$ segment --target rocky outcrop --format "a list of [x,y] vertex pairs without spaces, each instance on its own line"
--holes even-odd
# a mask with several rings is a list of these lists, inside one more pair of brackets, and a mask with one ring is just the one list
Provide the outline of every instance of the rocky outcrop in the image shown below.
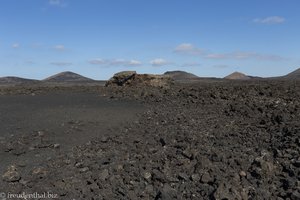
[[168,76],[162,75],[142,74],[138,74],[134,71],[125,71],[117,73],[112,77],[112,78],[107,81],[106,86],[147,86],[160,87],[164,87],[169,85],[173,83],[172,79]]
[[124,71],[114,74],[114,76],[107,81],[106,86],[116,85],[118,86],[122,86],[131,82],[131,81],[136,75],[137,74],[136,71]]

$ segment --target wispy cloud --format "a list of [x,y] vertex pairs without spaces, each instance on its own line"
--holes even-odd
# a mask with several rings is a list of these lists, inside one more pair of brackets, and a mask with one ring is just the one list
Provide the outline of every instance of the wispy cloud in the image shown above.
[[249,59],[269,61],[278,61],[287,60],[287,58],[282,57],[282,56],[270,54],[264,54],[256,52],[247,52],[239,51],[227,53],[217,53],[206,51],[203,50],[191,44],[187,43],[184,43],[179,45],[172,51],[174,52],[188,54],[200,57],[201,58],[216,60],[226,59],[237,60],[244,60]]
[[52,62],[49,64],[57,66],[69,66],[73,64],[70,62]]
[[32,60],[28,60],[24,62],[26,63],[25,64],[31,65],[36,63]]
[[95,59],[87,61],[91,64],[96,65],[103,65],[107,62],[105,60],[101,59]]
[[203,65],[201,63],[193,62],[186,62],[188,63],[184,63],[180,66],[185,67],[199,67]]
[[175,54],[176,53],[186,54],[193,55],[202,55],[204,52],[205,51],[201,49],[196,47],[193,45],[189,43],[183,43],[179,45],[174,49]]
[[43,46],[43,44],[41,43],[33,43],[32,45],[31,43],[31,48],[38,49],[42,48]]
[[64,45],[57,45],[52,48],[58,51],[65,51],[66,49]]
[[219,65],[213,65],[214,68],[225,69],[223,68],[228,68],[230,66],[226,65],[221,65],[223,64]]
[[285,22],[286,20],[285,18],[278,16],[269,16],[271,17],[261,18],[257,18],[253,20],[253,22],[263,24],[280,24]]
[[118,66],[122,65],[127,66],[138,66],[142,64],[140,61],[136,60],[130,60],[118,59],[114,59],[116,60],[111,60],[110,63],[110,65],[114,66]]
[[63,7],[67,6],[66,2],[62,0],[50,0],[48,1],[49,5],[54,6]]
[[138,66],[142,65],[142,62],[137,60],[133,60],[117,59],[106,59],[96,58],[98,59],[94,59],[87,61],[91,64],[95,65],[112,66]]
[[20,47],[20,44],[18,43],[14,43],[13,45],[12,43],[12,48],[16,49]]
[[229,58],[227,54],[221,54],[215,53],[211,53],[206,55],[205,54],[204,58],[213,59],[224,59]]
[[151,65],[156,67],[163,66],[170,64],[171,63],[166,60],[161,58],[157,58],[150,61],[150,63]]
[[204,58],[211,59],[218,59],[216,60],[223,59],[241,60],[252,59],[256,60],[273,61],[280,61],[285,60],[287,59],[283,57],[278,55],[266,54],[262,54],[255,52],[235,52],[231,53],[225,53],[221,54],[215,53],[205,55]]

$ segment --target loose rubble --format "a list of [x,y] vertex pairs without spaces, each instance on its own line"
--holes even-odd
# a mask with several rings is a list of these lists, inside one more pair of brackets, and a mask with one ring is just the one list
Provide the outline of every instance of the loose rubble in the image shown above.
[[[67,154],[57,151],[55,156],[41,166],[28,173],[14,166],[9,168],[3,176],[3,181],[0,185],[6,191],[23,191],[27,192],[50,191],[59,194],[60,199],[193,199],[213,199],[217,200],[232,199],[242,200],[251,199],[300,199],[300,82],[273,82],[233,82],[190,84],[175,84],[168,88],[136,86],[130,87],[113,87],[99,88],[99,92],[104,96],[111,99],[126,99],[137,100],[147,106],[147,110],[138,120],[116,130],[107,135],[102,135],[86,144],[77,147]],[[18,155],[23,152],[23,146],[17,147],[13,142],[1,150]],[[34,148],[48,144],[38,143]]]

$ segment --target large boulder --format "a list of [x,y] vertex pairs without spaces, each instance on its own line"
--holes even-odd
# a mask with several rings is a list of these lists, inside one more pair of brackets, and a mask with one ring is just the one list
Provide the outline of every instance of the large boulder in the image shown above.
[[147,86],[160,87],[164,87],[169,85],[174,81],[168,76],[162,75],[142,74],[138,74],[134,71],[124,71],[122,72],[116,73],[112,78],[107,81],[106,86]]

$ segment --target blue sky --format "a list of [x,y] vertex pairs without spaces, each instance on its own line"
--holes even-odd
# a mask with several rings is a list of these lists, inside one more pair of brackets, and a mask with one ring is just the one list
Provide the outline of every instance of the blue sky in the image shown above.
[[173,0],[0,0],[0,76],[18,76],[30,78],[42,79],[59,72],[66,71],[72,71],[96,79],[108,79],[113,73],[124,70],[134,70],[140,73],[162,73],[169,70],[182,70],[194,73],[199,76],[207,76],[222,77],[234,71],[240,71],[250,75],[261,76],[272,76],[283,75],[300,67],[300,21],[300,0]]

